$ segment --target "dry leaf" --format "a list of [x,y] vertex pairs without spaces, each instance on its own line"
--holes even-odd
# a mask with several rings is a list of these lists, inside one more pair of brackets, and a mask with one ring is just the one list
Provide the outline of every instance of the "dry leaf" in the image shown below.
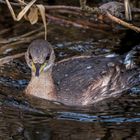
[[6,0],[6,2],[11,13],[14,20],[17,21],[21,20],[21,19],[26,13],[30,8],[36,1],[37,0],[32,0],[29,4],[28,2],[28,6],[27,4],[18,15],[17,18],[12,7],[9,1],[10,0]]
[[41,5],[36,5],[38,8],[42,18],[45,30],[45,41],[47,38],[47,25],[45,13],[45,7],[44,6],[40,4]]
[[26,13],[30,8],[36,1],[37,0],[33,0],[29,3],[27,3],[29,4],[25,6],[23,10],[19,13],[17,17],[17,21],[21,20],[21,19]]
[[[31,7],[36,1],[37,0],[33,0],[25,6],[22,10],[18,15],[17,18],[12,7],[9,1],[10,0],[6,0],[6,2],[11,13],[14,20],[18,21],[22,19],[22,17],[25,17],[25,19],[29,20],[31,24],[35,24],[38,20],[38,12],[40,12],[41,18],[42,18],[45,30],[45,41],[47,38],[47,23],[45,13],[45,8],[44,6],[40,4],[36,5],[38,7],[36,8],[37,7],[32,7],[31,9]],[[27,4],[23,1],[25,0],[18,0],[20,3],[25,4]],[[30,12],[27,18],[26,14],[27,13],[30,8]]]
[[23,1],[25,0],[18,0],[18,2],[24,5],[25,3],[25,5],[27,4]]
[[30,7],[30,12],[28,16],[28,20],[29,20],[31,24],[35,24],[38,20],[38,8],[36,7],[32,7],[31,9]]
[[17,21],[17,19],[13,9],[9,1],[7,0],[6,1],[7,5],[9,9],[14,20]]

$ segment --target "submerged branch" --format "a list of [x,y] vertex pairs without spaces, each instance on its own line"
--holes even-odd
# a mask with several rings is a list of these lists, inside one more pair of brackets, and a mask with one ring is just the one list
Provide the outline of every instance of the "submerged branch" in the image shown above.
[[0,59],[0,66],[1,66],[6,63],[10,63],[8,62],[12,61],[17,58],[21,57],[25,55],[25,53],[18,53],[20,54],[10,55],[12,56],[7,56],[3,58]]
[[30,37],[31,35],[36,33],[42,30],[43,28],[42,26],[41,28],[28,32],[22,35],[21,35],[14,37],[6,39],[0,39],[0,44],[7,44],[13,42],[15,42],[21,40],[25,40],[25,37]]
[[[9,43],[5,45],[4,44],[1,48],[0,46],[0,52],[3,53],[6,49],[11,48],[17,47],[14,45],[16,45],[24,43],[28,43],[35,39],[36,39],[41,36],[45,34],[44,33],[43,31],[41,32],[40,32],[32,36],[26,37],[27,38],[22,38],[19,40],[15,42]],[[11,47],[12,46],[14,47]]]
[[88,29],[89,27],[85,25],[80,24],[72,21],[63,19],[49,15],[50,14],[46,14],[46,15],[50,22],[52,21],[58,24],[72,25],[72,26],[81,28]]

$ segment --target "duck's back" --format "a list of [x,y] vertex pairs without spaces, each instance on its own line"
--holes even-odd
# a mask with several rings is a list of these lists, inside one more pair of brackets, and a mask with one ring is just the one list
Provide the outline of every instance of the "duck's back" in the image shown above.
[[53,73],[54,80],[56,85],[57,85],[58,97],[60,101],[66,104],[71,105],[86,105],[91,104],[97,101],[114,95],[118,93],[118,92],[128,88],[130,85],[135,83],[133,81],[129,86],[129,82],[128,80],[130,75],[133,76],[132,78],[131,76],[132,80],[134,76],[134,72],[126,70],[119,57],[110,58],[104,57],[98,57],[82,56],[80,57],[76,57],[65,60],[59,62],[54,66]]

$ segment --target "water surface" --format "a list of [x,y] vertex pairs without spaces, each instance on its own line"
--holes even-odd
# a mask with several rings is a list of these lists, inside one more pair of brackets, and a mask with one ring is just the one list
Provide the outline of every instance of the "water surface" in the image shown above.
[[[50,140],[48,139],[57,140],[140,140],[140,92],[135,86],[133,90],[127,91],[121,96],[114,98],[108,99],[95,104],[89,107],[68,107],[63,105],[56,102],[52,103],[45,100],[34,98],[28,98],[24,95],[24,91],[30,79],[30,70],[26,64],[24,57],[21,57],[0,67],[0,140]],[[97,30],[93,31],[67,28],[50,27],[49,35],[48,39],[54,46],[57,58],[56,62],[57,61],[73,56],[82,55],[106,55],[114,53],[115,51],[124,53],[129,50],[125,49],[126,50],[120,49],[125,46],[129,46],[128,48],[133,45],[133,40],[128,44],[125,40],[127,35],[123,34],[115,34],[111,32],[104,32]],[[8,55],[15,54],[20,52],[24,52],[27,48],[29,42],[26,42],[19,45],[9,46],[0,54],[1,57]],[[18,34],[18,30],[16,28],[15,34]]]

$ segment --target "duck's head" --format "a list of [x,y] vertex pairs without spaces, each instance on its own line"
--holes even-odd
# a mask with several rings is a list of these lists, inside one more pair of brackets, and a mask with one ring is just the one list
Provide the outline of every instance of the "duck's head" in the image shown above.
[[51,45],[47,41],[43,40],[39,39],[41,40],[36,40],[31,43],[28,48],[26,53],[25,54],[25,58],[28,65],[31,69],[33,75],[38,77],[41,73],[48,72],[46,71],[51,70],[54,63],[55,58],[54,51]]

